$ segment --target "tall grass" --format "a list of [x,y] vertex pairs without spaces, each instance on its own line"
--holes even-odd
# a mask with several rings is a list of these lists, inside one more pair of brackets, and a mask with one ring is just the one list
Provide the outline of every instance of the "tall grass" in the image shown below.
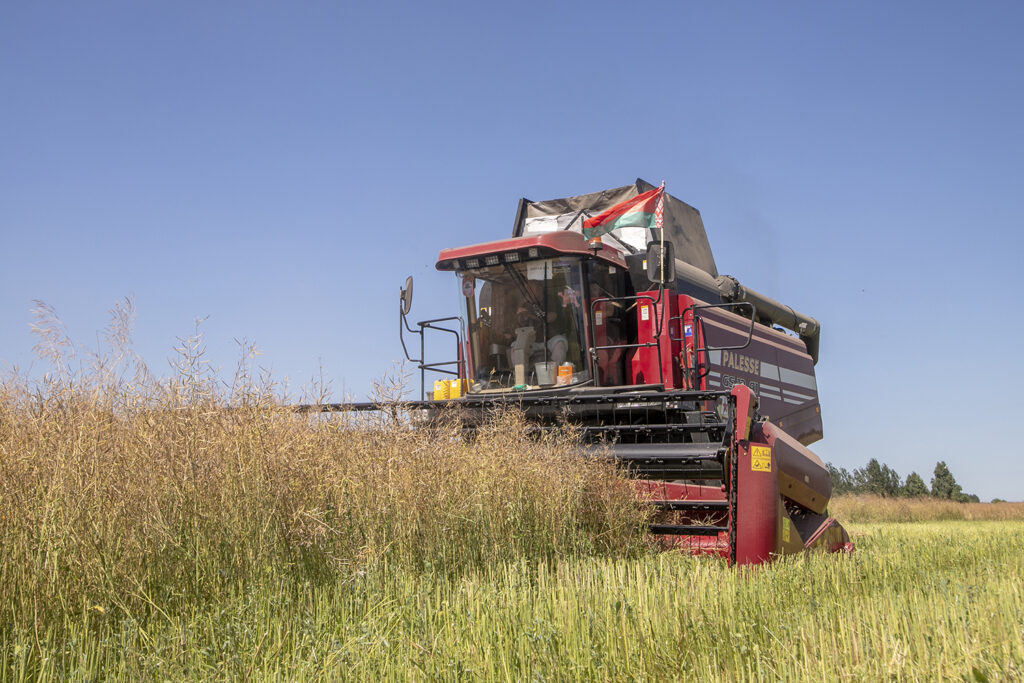
[[308,416],[283,407],[279,389],[244,361],[231,384],[223,384],[205,364],[199,336],[183,339],[171,378],[156,379],[125,350],[123,329],[131,317],[129,308],[116,311],[109,352],[69,363],[66,344],[51,319],[40,324],[55,372],[36,382],[13,375],[0,386],[0,624],[51,626],[92,607],[132,619],[213,603],[270,581],[307,585],[342,583],[383,567],[456,574],[496,563],[596,555],[621,556],[642,550],[644,514],[612,466],[586,458],[569,431],[538,440],[527,437],[521,416],[511,412],[493,415],[472,443],[458,438],[457,414],[431,427],[410,428],[397,403],[371,418]]
[[963,503],[926,497],[916,498],[889,498],[872,495],[850,495],[833,498],[829,506],[830,512],[844,522],[908,522],[962,520],[1024,520],[1024,503],[1016,502],[984,503]]
[[[757,568],[729,569],[722,559],[645,552],[644,513],[614,468],[583,456],[571,431],[533,440],[517,413],[494,414],[471,443],[459,438],[457,414],[430,427],[412,428],[394,400],[370,416],[310,416],[286,409],[280,388],[253,368],[247,351],[233,381],[223,384],[205,363],[199,336],[183,338],[171,377],[157,380],[130,352],[126,335],[132,312],[128,304],[114,309],[105,354],[80,354],[47,308],[39,310],[40,354],[51,361],[53,373],[35,382],[13,374],[0,384],[0,682],[55,679],[522,680],[823,680],[1020,679],[1024,674],[1024,522],[854,525],[857,550],[852,556],[805,555]],[[400,386],[385,382],[379,394],[393,400]]]

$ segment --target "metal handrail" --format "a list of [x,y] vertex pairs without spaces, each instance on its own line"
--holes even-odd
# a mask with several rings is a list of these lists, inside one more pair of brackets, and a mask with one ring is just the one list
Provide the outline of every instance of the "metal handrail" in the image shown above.
[[[425,400],[426,372],[434,372],[451,375],[458,377],[466,375],[464,366],[465,358],[460,330],[464,328],[464,320],[459,316],[453,316],[416,322],[420,329],[416,331],[410,327],[406,318],[406,314],[400,309],[400,339],[405,357],[411,362],[418,363],[417,367],[420,371],[421,401]],[[425,332],[429,329],[450,333],[455,336],[458,353],[457,360],[432,363],[425,363]],[[419,358],[411,358],[405,343],[403,327],[413,334],[420,335],[420,347]],[[460,325],[458,330],[440,326],[435,324],[450,321],[459,321]],[[455,365],[457,370],[453,371],[444,368]]]
[[638,301],[643,299],[651,302],[655,321],[655,329],[654,342],[648,342],[631,344],[605,345],[600,346],[596,345],[596,332],[595,325],[590,325],[592,347],[588,347],[591,364],[591,374],[596,386],[602,386],[599,381],[599,375],[597,361],[597,353],[602,350],[658,347],[658,355],[659,384],[664,385],[664,374],[661,359],[661,343],[660,338],[662,330],[658,306],[662,298],[662,290],[659,290],[658,299],[645,294],[623,297],[608,297],[593,299],[590,305],[590,321],[594,320],[597,304],[608,302]]
[[[740,350],[748,347],[752,341],[754,327],[756,323],[756,306],[750,302],[732,302],[728,303],[692,305],[686,309],[689,313],[694,327],[694,369],[686,368],[685,371],[694,373],[692,383],[695,388],[700,381],[709,374],[710,370],[707,363],[704,363],[703,371],[699,373],[700,365],[700,354],[713,350]],[[750,307],[750,326],[747,333],[747,339],[743,344],[732,346],[712,347],[705,344],[704,337],[704,326],[699,324],[701,341],[705,346],[697,346],[696,341],[697,337],[698,319],[696,311],[700,309],[720,308],[724,309],[741,307]],[[680,320],[680,330],[685,328],[684,313],[669,320]],[[675,341],[681,341],[671,337],[671,325],[670,327],[670,340]],[[685,350],[685,340],[683,344]]]

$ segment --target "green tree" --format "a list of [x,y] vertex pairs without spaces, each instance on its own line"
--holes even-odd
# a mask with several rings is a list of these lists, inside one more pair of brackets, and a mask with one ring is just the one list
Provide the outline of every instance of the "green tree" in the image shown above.
[[900,477],[893,469],[886,465],[881,464],[877,459],[872,458],[864,468],[853,470],[854,490],[859,493],[868,493],[885,497],[894,497],[900,495]]
[[844,468],[838,468],[830,463],[826,463],[826,468],[828,471],[832,484],[832,491],[833,495],[841,495],[853,492],[853,479],[849,471]]
[[911,472],[907,477],[902,489],[902,495],[908,497],[922,497],[927,496],[931,493],[920,475],[915,472]]
[[944,461],[939,461],[936,465],[931,482],[931,493],[933,497],[944,499],[958,500],[963,495],[961,487],[957,482]]

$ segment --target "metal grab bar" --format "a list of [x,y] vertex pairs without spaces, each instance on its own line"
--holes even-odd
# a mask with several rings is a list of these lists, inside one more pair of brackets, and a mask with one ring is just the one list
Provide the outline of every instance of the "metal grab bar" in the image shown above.
[[[416,322],[420,329],[416,331],[410,327],[405,314],[400,308],[400,339],[405,356],[409,361],[417,363],[417,367],[420,371],[421,401],[425,400],[426,372],[428,371],[460,377],[466,375],[464,366],[465,360],[460,330],[464,328],[464,320],[459,316],[453,316]],[[425,363],[425,333],[427,329],[450,333],[455,336],[458,351],[456,360],[431,363]],[[412,358],[409,353],[404,338],[404,328],[410,333],[420,335],[420,347],[419,358]],[[460,321],[459,329],[453,329],[435,324],[450,321]],[[444,368],[455,365],[457,369],[453,371]]]
[[661,358],[661,340],[662,329],[658,305],[662,299],[662,290],[659,290],[658,299],[645,294],[622,297],[608,297],[593,299],[590,304],[590,321],[595,320],[596,305],[607,302],[620,302],[646,300],[652,304],[655,326],[654,342],[647,342],[630,344],[604,345],[596,345],[596,325],[590,324],[592,346],[588,347],[591,363],[591,374],[596,386],[601,386],[597,358],[598,352],[604,350],[658,347],[658,357],[659,384],[664,385],[664,376]]
[[[692,373],[691,388],[695,388],[703,378],[707,376],[710,371],[707,361],[702,365],[700,361],[700,354],[713,350],[738,350],[746,348],[751,344],[756,320],[756,306],[750,302],[732,302],[728,303],[692,305],[685,310],[690,313],[691,323],[693,327],[694,345],[692,350],[694,358],[694,367],[690,369],[686,353],[685,336],[685,312],[677,316],[670,318],[670,322],[678,319],[680,328],[683,332],[683,337],[679,338],[671,336],[671,324],[669,331],[670,341],[683,341],[684,354],[684,363],[680,363],[684,378],[688,373]],[[708,309],[713,308],[732,309],[742,307],[750,309],[750,325],[747,331],[747,338],[743,344],[732,346],[708,346],[704,340],[704,326],[695,312],[699,309]],[[704,346],[698,346],[696,342],[698,335],[698,327],[700,331],[699,336]]]

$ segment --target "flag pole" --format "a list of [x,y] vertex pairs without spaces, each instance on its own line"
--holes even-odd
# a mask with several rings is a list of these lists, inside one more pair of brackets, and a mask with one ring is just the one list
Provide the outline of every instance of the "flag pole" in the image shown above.
[[663,179],[660,186],[660,190],[656,204],[655,214],[656,226],[661,231],[661,246],[662,254],[664,254],[664,247],[665,239],[663,214],[664,208],[665,179]]
[[[665,182],[663,178],[657,197],[655,207],[655,228],[660,230],[660,252],[659,257],[660,261],[659,266],[661,270],[659,280],[659,300],[661,300],[664,294],[665,284],[665,241],[664,220],[663,216],[664,210],[664,204]],[[667,311],[664,309],[659,317],[659,323],[658,336],[662,332]]]

